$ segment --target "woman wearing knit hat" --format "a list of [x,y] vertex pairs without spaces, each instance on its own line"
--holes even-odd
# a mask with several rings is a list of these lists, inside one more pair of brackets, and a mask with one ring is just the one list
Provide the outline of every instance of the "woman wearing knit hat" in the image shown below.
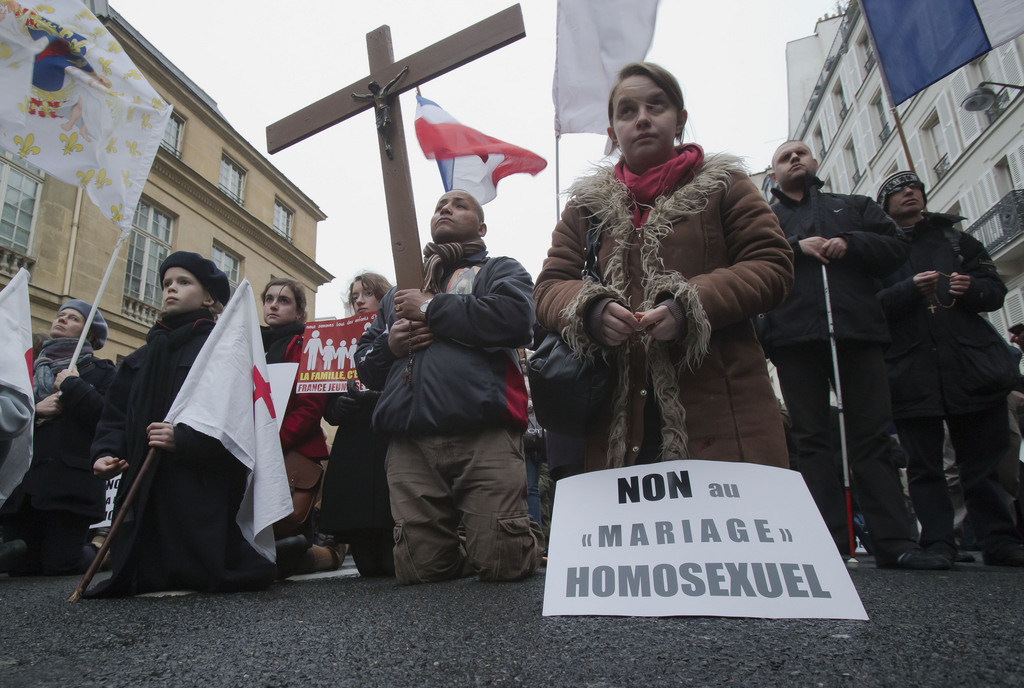
[[146,344],[123,361],[108,395],[92,449],[94,472],[105,479],[123,473],[114,507],[118,510],[150,449],[157,449],[153,465],[142,478],[135,500],[111,546],[113,576],[86,593],[86,597],[110,597],[173,589],[224,591],[262,589],[274,579],[275,564],[263,557],[245,540],[236,520],[247,482],[247,469],[219,442],[183,424],[173,425],[162,422],[215,324],[215,315],[231,295],[228,280],[213,262],[198,254],[179,251],[170,255],[159,267],[164,307],[160,318],[149,331]]
[[74,298],[62,305],[51,326],[49,335],[33,365],[33,386],[36,403],[36,426],[34,430],[32,463],[22,482],[0,510],[6,541],[23,540],[26,546],[26,552],[9,566],[10,575],[62,575],[81,574],[87,567],[96,551],[88,542],[90,525],[105,519],[105,481],[93,474],[89,449],[103,406],[103,397],[115,374],[115,367],[110,361],[96,358],[93,353],[105,344],[108,328],[98,310],[87,330],[87,339],[75,366],[69,368],[70,361],[91,310],[91,304]]

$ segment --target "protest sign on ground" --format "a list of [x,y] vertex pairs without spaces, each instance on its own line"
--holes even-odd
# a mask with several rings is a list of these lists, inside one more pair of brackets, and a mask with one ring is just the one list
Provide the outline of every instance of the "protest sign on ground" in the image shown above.
[[560,480],[553,514],[543,615],[717,616],[775,618],[834,618],[867,620],[867,616],[843,562],[799,472],[745,463],[698,461],[673,461],[590,473]]

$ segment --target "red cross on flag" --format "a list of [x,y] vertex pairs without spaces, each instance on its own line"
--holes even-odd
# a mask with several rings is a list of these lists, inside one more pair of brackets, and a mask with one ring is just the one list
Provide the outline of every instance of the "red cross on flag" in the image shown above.
[[230,300],[199,354],[164,421],[173,424],[182,423],[219,441],[249,470],[248,484],[236,521],[246,539],[268,560],[275,561],[273,523],[292,513],[293,508],[284,463],[277,424],[269,391],[268,376],[252,288],[248,280],[243,280]]

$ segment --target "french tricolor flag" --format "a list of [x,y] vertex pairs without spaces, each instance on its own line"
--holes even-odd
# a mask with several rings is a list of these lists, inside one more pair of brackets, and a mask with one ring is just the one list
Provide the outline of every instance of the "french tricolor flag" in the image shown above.
[[426,157],[437,161],[445,190],[461,189],[470,193],[482,204],[495,199],[497,182],[509,175],[523,172],[535,175],[546,167],[546,161],[530,151],[483,134],[460,123],[436,103],[417,94],[417,107],[415,126],[417,138]]
[[1024,33],[1024,0],[862,0],[862,6],[873,37],[879,60],[894,103],[898,104],[986,52]]

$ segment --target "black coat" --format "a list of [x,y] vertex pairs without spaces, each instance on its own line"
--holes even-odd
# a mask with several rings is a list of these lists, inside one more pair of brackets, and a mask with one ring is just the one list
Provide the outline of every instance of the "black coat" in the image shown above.
[[26,497],[31,497],[32,508],[47,511],[64,511],[99,522],[105,517],[105,489],[106,481],[93,475],[90,448],[103,407],[103,397],[115,375],[115,365],[108,360],[94,358],[80,367],[80,376],[66,378],[61,387],[61,403],[64,411],[59,415],[34,427],[32,462],[20,486],[13,491],[0,513],[16,513]]
[[876,285],[874,280],[890,273],[906,260],[908,247],[899,237],[898,226],[868,197],[820,192],[821,181],[811,177],[803,200],[798,203],[774,189],[777,200],[772,207],[794,252],[795,282],[789,296],[780,306],[758,319],[758,333],[763,346],[770,355],[774,347],[828,341],[829,337],[821,263],[800,251],[799,240],[815,236],[844,238],[849,246],[843,259],[831,261],[826,267],[835,333],[837,341],[888,343],[889,335],[882,310],[875,298]]
[[[123,532],[111,544],[113,575],[86,595],[104,597],[171,589],[191,589],[203,591],[228,591],[266,588],[272,581],[276,568],[245,540],[235,520],[245,489],[247,470],[217,440],[179,423],[174,431],[175,451],[157,451],[155,464],[143,479],[130,516],[122,523]],[[147,387],[143,378],[148,344],[125,358],[110,389],[92,448],[94,458],[106,456],[127,457],[130,433],[145,433],[145,420],[138,418],[128,402],[134,385]],[[163,400],[167,408],[179,391],[208,334],[196,334],[171,353],[167,368],[159,372],[172,376],[169,399]],[[118,505],[132,485],[127,472],[119,484]]]
[[[927,213],[923,221],[906,232],[911,253],[905,264],[883,281],[878,296],[888,319],[893,342],[886,352],[894,418],[939,416],[977,412],[1003,403],[1018,378],[1019,351],[1012,347],[978,314],[1000,309],[1007,291],[983,245],[972,237],[951,228],[960,217]],[[971,284],[965,295],[954,297],[949,295],[949,278],[940,276],[935,298],[923,296],[913,283],[914,274],[937,269],[948,276],[956,272],[972,276]]]
[[341,541],[352,534],[373,530],[391,531],[394,526],[391,510],[385,465],[388,440],[387,435],[373,431],[371,419],[379,394],[371,391],[356,394],[342,393],[343,403],[338,405],[335,398],[329,400],[323,419],[338,428],[331,451],[321,500],[320,531],[334,535]]

